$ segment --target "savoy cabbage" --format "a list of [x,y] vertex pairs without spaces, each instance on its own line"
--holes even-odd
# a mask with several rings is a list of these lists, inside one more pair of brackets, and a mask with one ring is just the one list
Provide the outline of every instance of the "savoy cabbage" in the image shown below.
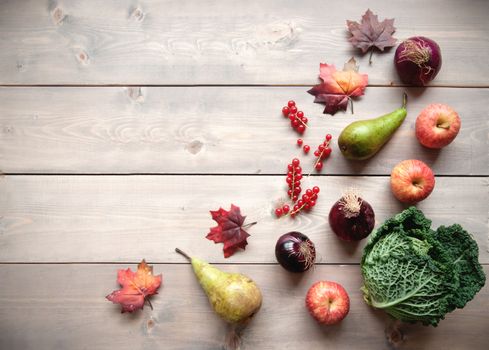
[[373,307],[382,309],[399,320],[410,322],[421,322],[426,325],[436,326],[445,315],[457,308],[463,308],[485,284],[485,275],[478,261],[478,246],[471,236],[459,225],[441,226],[435,231],[430,228],[432,222],[424,216],[422,212],[413,206],[391,218],[371,234],[362,258],[361,267],[364,280],[363,292],[365,301]]

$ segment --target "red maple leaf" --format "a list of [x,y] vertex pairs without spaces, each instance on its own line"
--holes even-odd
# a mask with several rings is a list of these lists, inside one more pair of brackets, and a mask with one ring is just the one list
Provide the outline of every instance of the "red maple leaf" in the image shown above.
[[129,268],[125,270],[123,269],[118,270],[118,275],[117,280],[122,288],[113,292],[106,296],[108,300],[121,305],[122,309],[121,312],[132,312],[138,309],[142,309],[146,300],[152,309],[152,306],[148,298],[152,295],[157,294],[157,291],[161,284],[163,275],[153,276],[153,267],[146,264],[144,258],[138,266],[138,270],[134,272]]
[[246,217],[241,215],[239,207],[231,204],[231,209],[227,211],[221,208],[216,211],[210,211],[212,219],[216,221],[218,225],[215,227],[211,228],[206,238],[215,242],[216,243],[224,243],[223,251],[225,258],[231,257],[239,248],[244,250],[247,244],[247,239],[250,235],[243,229],[257,223],[256,222],[244,225],[243,225]]
[[372,63],[371,60],[374,47],[377,47],[380,51],[384,51],[385,48],[394,46],[397,40],[391,35],[395,32],[395,28],[393,25],[395,19],[386,19],[379,23],[377,15],[375,15],[368,9],[362,17],[361,23],[347,20],[347,26],[351,36],[349,39],[352,45],[360,49],[365,53],[371,48],[371,52],[369,62]]
[[[368,74],[359,74],[355,59],[352,57],[345,65],[343,71],[337,71],[334,65],[320,63],[320,78],[323,82],[311,88],[308,92],[316,97],[314,103],[322,103],[326,105],[323,113],[333,115],[339,110],[346,110],[348,102],[351,98],[363,95],[368,82]],[[353,111],[353,103],[352,105],[352,113]]]

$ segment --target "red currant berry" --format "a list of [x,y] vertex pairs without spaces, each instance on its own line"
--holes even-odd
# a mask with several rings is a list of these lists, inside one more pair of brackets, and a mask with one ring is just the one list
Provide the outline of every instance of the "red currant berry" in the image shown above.
[[296,212],[299,208],[300,207],[296,204],[295,206],[294,204],[293,211],[294,212]]
[[290,112],[295,114],[295,113],[299,112],[298,111],[296,106],[292,106],[291,108],[290,106]]
[[310,200],[308,204],[312,207],[314,207],[316,203],[314,200]]
[[331,154],[332,150],[331,148],[326,148],[325,150],[324,148],[323,157],[327,157]]
[[294,190],[294,195],[298,195],[301,191],[301,187],[295,187]]
[[303,133],[305,130],[305,126],[302,124],[301,124],[297,126],[297,130],[299,133]]
[[320,161],[316,163],[315,168],[318,172],[319,171],[322,169],[323,165],[324,164]]
[[303,142],[303,140],[299,138],[298,140],[297,138],[297,144],[298,146],[302,146]]
[[311,196],[313,195],[313,191],[311,189],[307,189],[305,193],[306,195],[310,197]]
[[300,166],[296,166],[294,170],[296,173],[302,173],[302,168]]
[[295,158],[292,160],[292,164],[294,168],[295,167],[299,166],[300,162],[301,161],[297,158]]
[[291,177],[287,177],[286,179],[286,183],[291,184],[292,182],[292,178]]
[[304,201],[302,199],[298,201],[297,204],[300,208],[301,207],[304,205]]
[[282,112],[285,117],[287,117],[290,112],[290,111],[289,107],[286,106],[282,108]]
[[311,209],[311,205],[308,203],[306,203],[304,207],[305,210],[310,210]]
[[298,197],[297,195],[294,195],[292,199],[294,202],[297,201]]
[[308,118],[304,117],[302,117],[301,120],[304,124],[307,124],[308,122]]
[[291,100],[289,101],[288,102],[288,107],[292,107],[295,106],[295,101]]
[[320,192],[320,188],[318,186],[314,186],[312,189],[313,192],[317,194],[318,193]]
[[331,134],[327,134],[325,138],[328,142],[329,141],[332,139],[332,135]]
[[296,119],[295,119],[291,121],[291,126],[295,128],[297,128],[301,125],[299,121]]
[[294,183],[294,187],[299,187],[300,185],[300,181],[295,181]]
[[288,167],[288,171],[292,172],[294,168],[292,164],[288,164],[287,169]]
[[305,194],[302,196],[302,200],[305,202],[308,202],[310,199],[309,195]]
[[302,178],[302,174],[296,174],[295,179],[297,180],[301,180]]
[[305,114],[301,111],[297,111],[297,117],[302,118],[304,115]]
[[290,197],[292,195],[292,191],[290,188],[287,192],[288,196]]
[[283,212],[282,208],[278,208],[276,209],[275,210],[275,215],[278,217],[282,216]]
[[303,151],[307,154],[310,150],[310,146],[306,145],[303,146]]
[[283,205],[282,210],[284,211],[282,212],[286,214],[288,213],[290,209],[289,205]]
[[314,150],[314,155],[315,157],[319,157],[320,153],[317,149],[315,152]]
[[311,201],[313,201],[317,200],[317,193],[314,193],[311,197]]
[[324,144],[323,146],[322,144],[318,146],[318,151],[321,152],[324,150]]

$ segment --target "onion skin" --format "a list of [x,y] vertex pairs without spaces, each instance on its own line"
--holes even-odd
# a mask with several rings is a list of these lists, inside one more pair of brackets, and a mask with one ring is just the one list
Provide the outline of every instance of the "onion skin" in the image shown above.
[[[280,265],[288,271],[297,273],[306,271],[313,265],[316,257],[315,247],[311,240],[305,235],[299,232],[293,231],[281,236],[276,243],[275,252],[276,258]],[[303,253],[304,249],[307,255],[306,257]],[[303,250],[300,250],[302,246]]]
[[341,239],[345,241],[359,241],[367,237],[373,230],[375,223],[375,215],[373,209],[369,203],[359,198],[361,202],[360,209],[357,215],[349,217],[346,213],[344,201],[341,199],[336,202],[331,209],[329,215],[329,223],[334,233]]
[[419,36],[409,38],[401,43],[396,50],[394,58],[396,69],[402,82],[409,85],[420,86],[425,86],[437,76],[442,64],[442,58],[439,45],[434,41],[425,37]]

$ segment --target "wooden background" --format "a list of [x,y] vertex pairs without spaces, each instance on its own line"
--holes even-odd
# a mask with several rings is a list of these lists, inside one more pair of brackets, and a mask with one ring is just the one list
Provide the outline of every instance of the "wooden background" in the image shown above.
[[[402,324],[365,305],[359,291],[362,281],[358,264],[364,243],[350,245],[339,242],[327,226],[327,211],[347,186],[358,186],[375,210],[378,224],[404,208],[389,192],[389,174],[396,162],[413,157],[427,162],[437,175],[434,193],[418,206],[438,225],[458,222],[473,234],[478,243],[484,270],[489,273],[488,215],[489,158],[488,154],[489,46],[489,4],[486,0],[380,1],[333,1],[89,0],[5,0],[0,2],[0,171],[0,328],[0,349],[28,350],[61,349],[220,349],[227,327],[212,311],[188,264],[173,252],[176,245],[229,271],[241,271],[256,280],[264,294],[263,308],[244,333],[243,349],[486,349],[489,342],[489,288],[485,286],[472,302],[451,314],[436,328]],[[404,90],[409,94],[408,117],[387,146],[369,162],[347,162],[336,146],[321,175],[310,177],[306,186],[320,185],[321,191],[317,207],[310,214],[291,219],[276,220],[271,213],[284,192],[285,166],[294,156],[301,156],[306,173],[313,165],[313,156],[305,157],[295,145],[296,135],[279,113],[286,101],[293,98],[311,121],[304,138],[313,149],[328,132],[335,138],[350,121],[382,115],[398,107]],[[394,50],[374,55],[372,64],[346,41],[345,19],[358,20],[369,5],[382,18],[395,18],[396,37],[401,40],[414,35],[426,35],[441,44],[444,64],[438,76],[427,89],[402,87],[392,65]],[[335,63],[339,68],[353,54],[371,82],[364,96],[355,102],[355,111],[326,116],[305,90],[317,82],[319,62]],[[155,266],[155,273],[163,273],[163,286],[152,300],[155,309],[124,315],[103,297],[116,288],[116,270],[135,265],[144,257]],[[422,108],[432,102],[449,104],[461,114],[462,130],[454,143],[439,152],[421,148],[414,135],[414,120]],[[252,228],[247,250],[224,260],[221,247],[203,238],[214,223],[207,211],[232,204],[240,205],[244,214],[260,223]],[[351,296],[351,313],[341,324],[328,328],[317,325],[304,308],[304,295],[311,284],[321,278],[342,283]],[[276,264],[273,250],[277,237],[290,230],[299,230],[315,241],[319,259],[315,270],[300,276],[289,274]]]

